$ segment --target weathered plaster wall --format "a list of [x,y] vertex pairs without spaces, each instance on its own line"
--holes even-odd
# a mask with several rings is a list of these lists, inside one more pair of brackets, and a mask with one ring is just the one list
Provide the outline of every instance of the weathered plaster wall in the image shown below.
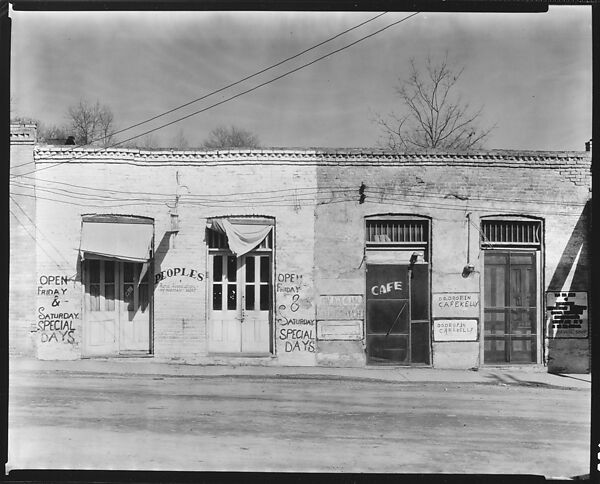
[[[113,213],[152,217],[155,221],[155,247],[154,274],[163,274],[162,278],[155,277],[153,308],[154,315],[153,350],[156,359],[199,363],[229,360],[210,356],[207,351],[207,271],[206,222],[208,217],[254,215],[275,217],[274,320],[273,339],[278,365],[313,365],[315,358],[315,333],[312,274],[314,218],[313,189],[308,196],[295,197],[293,192],[282,193],[278,190],[316,186],[315,167],[300,163],[277,163],[265,168],[258,159],[239,159],[228,163],[200,160],[192,153],[173,157],[172,153],[149,152],[141,153],[131,150],[124,154],[104,153],[99,159],[88,154],[85,159],[69,162],[44,171],[44,187],[70,186],[101,187],[101,192],[71,187],[73,198],[69,204],[39,199],[40,229],[64,251],[72,264],[58,275],[76,275],[73,290],[81,292],[81,275],[77,265],[77,252],[81,227],[81,215],[85,213]],[[46,344],[38,353],[42,357],[70,358],[81,354],[82,328],[75,322],[73,343],[56,345],[49,351]],[[38,166],[47,166],[60,152],[39,150]],[[175,196],[180,230],[171,232],[171,212],[175,211]],[[39,272],[45,274],[53,265],[40,254]],[[262,359],[247,359],[246,363],[273,364],[272,358]],[[187,267],[187,275],[193,270],[202,276],[193,278],[174,271]],[[82,312],[80,295],[73,311]]]
[[[481,280],[483,255],[479,248],[479,232],[481,217],[500,215],[534,216],[543,219],[546,229],[544,253],[545,261],[540,298],[543,312],[542,290],[585,290],[589,288],[588,239],[585,232],[589,224],[585,204],[590,199],[590,157],[580,154],[535,154],[513,158],[505,152],[496,156],[434,156],[417,161],[410,157],[391,159],[381,158],[377,163],[361,161],[358,154],[353,162],[331,160],[329,164],[319,168],[318,181],[322,198],[337,202],[318,205],[316,213],[315,276],[318,293],[364,294],[365,266],[360,264],[364,246],[364,217],[378,214],[402,214],[428,216],[432,219],[431,251],[431,293],[479,293],[479,307],[476,315],[479,320],[478,334],[482,330],[483,308],[483,289]],[[549,369],[560,367],[562,371],[585,371],[589,367],[590,339],[570,340],[551,340],[546,345],[545,355],[549,362]],[[479,334],[477,342],[432,342],[432,362],[435,367],[470,368],[482,363],[483,353]],[[327,358],[330,362],[349,352],[359,358],[360,351],[353,342],[346,342],[346,350],[334,349]],[[476,270],[467,278],[462,277],[462,270],[467,262],[467,239],[469,235],[469,260]],[[358,204],[358,189],[362,181],[367,187],[365,204]],[[432,306],[432,318],[443,316]],[[319,346],[326,353],[328,348],[319,342]],[[457,312],[453,317],[464,317],[464,313]],[[474,224],[467,223],[467,213]]]

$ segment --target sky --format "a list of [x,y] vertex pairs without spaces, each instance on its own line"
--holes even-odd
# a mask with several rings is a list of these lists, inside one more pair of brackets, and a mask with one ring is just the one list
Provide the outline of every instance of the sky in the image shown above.
[[[551,6],[548,13],[515,14],[501,13],[421,13],[288,76],[152,133],[153,140],[163,146],[173,146],[182,135],[191,146],[200,146],[214,127],[234,125],[255,133],[264,147],[307,148],[372,148],[381,141],[381,131],[375,120],[403,110],[395,89],[409,73],[411,57],[421,67],[429,55],[435,62],[447,55],[453,70],[464,69],[455,90],[472,109],[482,108],[481,127],[494,127],[484,145],[488,149],[553,150],[583,150],[591,135],[592,67],[591,8],[587,6]],[[32,12],[12,11],[11,115],[34,118],[48,124],[65,124],[67,109],[82,99],[109,105],[120,130],[199,98],[302,51],[376,16],[378,12]],[[160,126],[224,100],[351,43],[405,17],[411,12],[390,12],[291,61],[215,95],[159,119],[119,135],[121,140]]]

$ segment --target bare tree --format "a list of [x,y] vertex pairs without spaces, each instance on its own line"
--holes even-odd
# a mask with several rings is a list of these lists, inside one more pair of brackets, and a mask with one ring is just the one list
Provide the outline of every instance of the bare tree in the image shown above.
[[385,118],[378,116],[376,121],[382,129],[384,147],[396,151],[420,151],[429,149],[448,150],[454,151],[479,148],[493,128],[481,128],[478,123],[483,108],[471,111],[468,103],[463,101],[460,95],[455,92],[455,88],[465,68],[461,68],[455,72],[448,66],[448,55],[442,61],[435,65],[428,56],[424,72],[420,72],[412,58],[410,62],[411,71],[407,79],[401,80],[396,89],[402,104],[402,114],[392,112]]
[[234,126],[226,127],[221,126],[214,129],[210,132],[208,138],[203,142],[202,146],[207,149],[249,148],[256,148],[261,147],[257,136],[246,130]]
[[93,104],[85,100],[80,100],[78,104],[68,108],[69,128],[74,136],[77,144],[84,145],[94,145],[107,146],[112,142],[115,130],[114,125],[114,117],[112,112],[108,106],[102,105],[97,101]]
[[189,143],[182,129],[180,129],[177,134],[173,139],[171,144],[173,148],[181,149],[184,150],[189,148]]

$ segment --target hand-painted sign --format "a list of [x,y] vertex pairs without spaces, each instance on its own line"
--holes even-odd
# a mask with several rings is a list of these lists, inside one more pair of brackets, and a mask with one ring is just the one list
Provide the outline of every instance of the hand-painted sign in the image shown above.
[[356,320],[363,319],[364,312],[363,305],[363,295],[320,295],[317,307],[317,320]]
[[367,287],[367,299],[404,299],[408,298],[408,265],[378,265],[368,265],[366,277]]
[[587,292],[577,292],[546,292],[546,298],[547,330],[549,338],[557,339],[564,338],[588,338],[588,311]]
[[451,341],[477,341],[477,337],[478,333],[477,328],[478,319],[434,319],[433,328],[434,341],[438,342]]
[[480,306],[479,293],[475,292],[449,292],[445,293],[436,293],[432,294],[432,311],[434,317],[451,317],[455,318],[466,317],[479,317]]

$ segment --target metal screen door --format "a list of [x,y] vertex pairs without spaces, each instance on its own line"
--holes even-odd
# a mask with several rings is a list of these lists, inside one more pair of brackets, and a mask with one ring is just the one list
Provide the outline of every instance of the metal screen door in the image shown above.
[[366,286],[366,340],[368,361],[372,363],[429,364],[430,360],[429,309],[429,277],[428,264],[367,264]]

